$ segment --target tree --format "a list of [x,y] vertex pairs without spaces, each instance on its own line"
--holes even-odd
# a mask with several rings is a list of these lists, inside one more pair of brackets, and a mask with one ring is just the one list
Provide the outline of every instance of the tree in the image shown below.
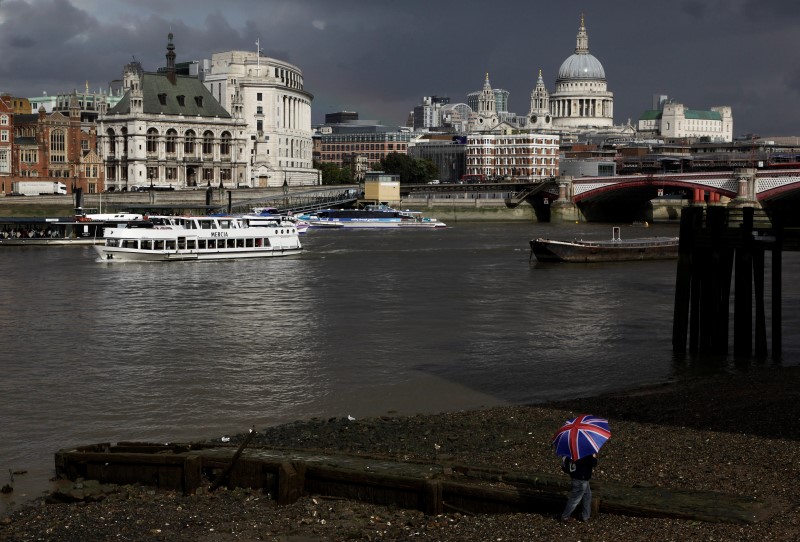
[[321,171],[322,175],[322,185],[331,185],[348,184],[352,183],[352,174],[349,168],[340,168],[334,164],[314,162],[313,167]]
[[427,159],[416,159],[404,154],[394,153],[390,153],[386,157],[376,164],[375,169],[382,171],[388,174],[395,174],[400,176],[400,182],[410,184],[421,184],[438,177],[438,168],[433,162]]

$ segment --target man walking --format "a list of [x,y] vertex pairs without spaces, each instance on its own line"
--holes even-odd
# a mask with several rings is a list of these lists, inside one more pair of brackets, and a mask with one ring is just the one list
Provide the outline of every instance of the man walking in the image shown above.
[[592,494],[589,481],[591,478],[593,469],[597,464],[597,454],[593,454],[581,458],[574,462],[567,458],[563,458],[563,470],[569,473],[571,479],[571,488],[567,502],[561,517],[564,522],[572,520],[571,515],[580,502],[582,504],[581,515],[582,521],[588,521],[591,515],[591,508]]

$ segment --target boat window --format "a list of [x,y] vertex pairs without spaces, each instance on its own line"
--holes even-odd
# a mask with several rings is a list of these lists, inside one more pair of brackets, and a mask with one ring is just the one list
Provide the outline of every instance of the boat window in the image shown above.
[[230,221],[228,220],[219,220],[219,227],[222,229],[229,229],[230,227]]
[[212,226],[210,221],[206,220],[204,220],[200,222],[200,225],[202,229],[211,229]]
[[237,248],[244,248],[244,239],[238,239],[237,238],[236,243]]
[[263,243],[263,240],[260,238],[256,239],[255,240],[255,247],[262,247]]
[[107,239],[107,241],[106,245],[110,247],[116,247],[118,246],[118,242],[117,239]]
[[179,250],[185,250],[186,248],[186,238],[184,237],[178,237],[177,242],[177,246]]
[[205,239],[202,239],[198,240],[198,249],[203,250],[204,250],[207,248],[207,244]]
[[190,250],[196,250],[197,248],[197,241],[193,239],[191,240],[187,240],[187,248]]
[[250,238],[246,239],[246,247],[249,248],[253,248],[254,244],[254,239]]
[[152,250],[152,241],[148,240],[142,240],[141,243],[141,249],[144,250]]
[[168,250],[175,250],[176,244],[175,240],[166,240],[165,243],[165,249]]
[[236,240],[232,239],[227,239],[226,248],[235,248],[235,244]]
[[163,250],[164,248],[164,240],[154,240],[154,249],[157,250]]
[[136,240],[132,240],[126,239],[127,240],[123,240],[123,243],[122,248],[133,249],[139,248],[137,247],[138,243]]
[[265,247],[269,247],[271,246],[269,238],[265,238],[264,241],[264,245]]

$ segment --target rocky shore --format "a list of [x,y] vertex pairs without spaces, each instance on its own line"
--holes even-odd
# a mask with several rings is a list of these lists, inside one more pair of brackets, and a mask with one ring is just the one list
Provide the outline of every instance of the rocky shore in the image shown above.
[[[755,497],[773,504],[775,513],[760,522],[745,525],[600,514],[589,522],[563,524],[550,515],[528,514],[498,515],[467,515],[452,512],[433,517],[414,511],[310,495],[291,505],[279,507],[258,491],[224,489],[187,496],[140,486],[105,487],[96,499],[49,505],[43,499],[0,519],[0,541],[212,541],[255,540],[295,542],[365,540],[498,541],[547,540],[661,540],[786,541],[800,539],[800,503],[795,486],[800,478],[800,368],[754,367],[745,372],[694,378],[622,393],[542,405],[501,407],[483,410],[400,417],[390,412],[377,419],[312,419],[257,431],[253,445],[326,450],[385,457],[403,461],[435,461],[551,473],[558,471],[558,463],[549,445],[553,433],[565,420],[584,411],[609,418],[614,435],[602,451],[594,482],[710,490]],[[231,437],[232,444],[244,438],[240,435]]]

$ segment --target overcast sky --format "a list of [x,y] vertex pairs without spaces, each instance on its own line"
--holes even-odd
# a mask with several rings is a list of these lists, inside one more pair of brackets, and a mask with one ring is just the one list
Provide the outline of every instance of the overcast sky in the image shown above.
[[479,90],[488,71],[492,87],[510,91],[509,111],[526,114],[539,68],[551,93],[560,64],[574,52],[581,13],[585,15],[590,51],[603,65],[614,100],[614,124],[633,122],[651,106],[653,94],[664,94],[696,110],[724,104],[733,107],[734,134],[800,135],[800,3],[796,0],[545,0],[400,0],[0,0],[0,91],[26,97],[66,92],[89,85],[94,91],[121,77],[124,65],[135,57],[150,72],[165,64],[167,33],[173,32],[178,62],[210,58],[212,53],[233,50],[254,50],[258,38],[266,55],[298,66],[303,72],[306,90],[313,94],[313,123],[323,122],[325,113],[344,110],[357,111],[362,119],[376,119],[388,125],[402,125],[423,95],[446,95],[452,103],[465,102],[467,93]]

